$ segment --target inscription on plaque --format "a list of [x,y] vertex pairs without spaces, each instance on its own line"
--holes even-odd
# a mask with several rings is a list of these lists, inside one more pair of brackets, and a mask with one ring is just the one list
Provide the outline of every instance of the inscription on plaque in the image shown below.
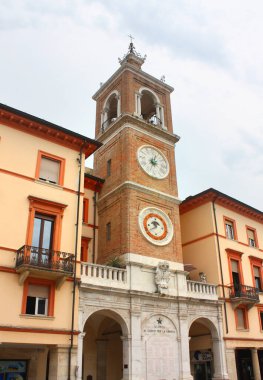
[[178,376],[176,365],[178,361],[177,354],[177,344],[176,335],[177,335],[175,327],[169,319],[160,315],[153,316],[143,325],[143,330],[146,342],[145,341],[146,357],[146,376],[147,380],[175,380]]

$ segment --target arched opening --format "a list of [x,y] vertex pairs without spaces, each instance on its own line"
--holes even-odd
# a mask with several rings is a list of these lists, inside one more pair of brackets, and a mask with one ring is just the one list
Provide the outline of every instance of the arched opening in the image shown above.
[[214,365],[213,342],[213,335],[215,332],[212,333],[211,328],[209,321],[203,318],[200,318],[192,323],[189,332],[189,345],[190,355],[191,373],[194,380],[211,380],[213,376],[214,372]]
[[83,340],[83,365],[82,367],[83,379],[102,380],[120,380],[124,378],[124,368],[128,367],[127,363],[124,363],[123,357],[129,357],[123,350],[127,350],[127,346],[123,342],[123,335],[128,334],[124,331],[122,321],[116,313],[107,310],[104,310],[93,313],[88,319],[85,324],[84,329],[85,336]]
[[105,131],[120,115],[120,98],[118,93],[114,92],[107,98],[104,107],[102,115],[102,131]]
[[141,116],[145,121],[153,125],[158,126],[164,128],[163,108],[160,104],[158,97],[151,91],[147,89],[141,89],[139,93],[137,95],[136,106],[136,110],[137,114]]

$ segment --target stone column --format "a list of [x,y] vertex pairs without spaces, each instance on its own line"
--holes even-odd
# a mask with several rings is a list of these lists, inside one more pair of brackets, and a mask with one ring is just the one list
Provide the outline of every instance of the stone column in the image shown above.
[[222,339],[218,338],[214,338],[212,339],[213,345],[214,368],[213,380],[220,380],[229,379],[228,373],[227,372],[225,356],[224,343]]
[[36,374],[37,379],[41,380],[45,380],[46,378],[46,372],[47,360],[48,348],[44,348],[42,349],[38,349],[36,350],[37,354],[36,356],[37,358],[37,376]]
[[83,340],[85,336],[85,334],[87,333],[83,332],[78,335],[78,342],[77,359],[77,364],[76,379],[78,380],[82,380],[83,362]]
[[117,118],[120,116],[121,112],[121,99],[120,95],[117,95]]
[[252,356],[252,362],[253,366],[254,380],[261,380],[260,368],[259,363],[258,357],[258,353],[256,348],[254,348],[251,350]]
[[130,372],[130,344],[131,340],[130,337],[126,336],[122,336],[121,338],[123,347],[123,375],[122,380],[129,380],[130,378],[129,374]]
[[235,349],[229,348],[225,350],[226,354],[227,369],[229,377],[232,380],[237,380],[237,375],[236,362],[235,353]]
[[180,327],[180,332],[181,364],[180,376],[179,379],[182,380],[191,380],[194,378],[191,374],[190,363],[189,342],[189,337],[188,316],[186,312],[182,312],[178,315]]
[[138,311],[131,310],[131,336],[130,359],[130,369],[129,373],[130,375],[130,379],[135,380],[140,380],[143,378],[142,373],[142,364],[141,359],[142,361],[141,333],[141,313]]
[[97,340],[97,380],[105,380],[107,377],[107,340],[99,340],[101,339]]
[[139,93],[137,94],[136,95],[136,100],[137,98],[136,105],[136,112],[138,116],[141,116],[141,96],[143,96]]
[[159,119],[158,121],[158,123],[160,119],[161,120],[160,110],[160,106],[159,103],[155,103],[156,113],[157,118]]
[[161,125],[163,129],[167,130],[167,127],[165,126],[164,117],[164,110],[162,106],[160,106],[160,120],[161,118],[162,125]]

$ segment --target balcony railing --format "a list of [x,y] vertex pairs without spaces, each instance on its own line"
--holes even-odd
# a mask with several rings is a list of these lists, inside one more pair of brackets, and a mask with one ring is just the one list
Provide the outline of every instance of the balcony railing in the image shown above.
[[210,284],[202,282],[193,281],[187,280],[187,285],[188,295],[189,295],[194,298],[205,299],[216,299],[218,298],[217,293],[217,286],[213,284]]
[[74,259],[74,255],[66,252],[56,251],[32,246],[24,245],[17,251],[16,266],[17,269],[23,267],[31,268],[42,269],[53,271],[66,272],[69,274],[73,274]]
[[232,299],[234,301],[238,299],[240,300],[241,299],[248,301],[246,302],[251,302],[255,303],[259,301],[259,289],[245,285],[241,284],[237,285],[234,285],[230,286],[230,295],[229,293],[230,299]]

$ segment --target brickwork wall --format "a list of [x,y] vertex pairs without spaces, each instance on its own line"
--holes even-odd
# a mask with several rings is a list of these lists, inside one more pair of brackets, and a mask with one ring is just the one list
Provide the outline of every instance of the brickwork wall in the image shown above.
[[[94,169],[95,175],[101,178],[105,178],[105,182],[100,194],[100,198],[126,181],[132,181],[147,187],[150,187],[158,191],[164,192],[174,196],[178,195],[176,176],[176,172],[174,152],[174,148],[171,146],[132,129],[126,128],[114,137],[110,142],[106,144],[95,154]],[[160,180],[152,178],[142,169],[138,161],[137,156],[138,149],[144,145],[150,145],[159,149],[168,160],[170,168],[169,175],[165,178]],[[107,161],[111,159],[111,175],[107,177]]]
[[[100,236],[98,250],[98,263],[106,263],[110,257],[118,256],[127,253],[134,253],[146,256],[158,258],[171,261],[182,262],[181,237],[180,229],[179,210],[178,206],[173,202],[167,200],[161,199],[157,196],[148,195],[139,191],[127,188],[102,200],[98,205],[99,213]],[[167,245],[160,247],[149,242],[142,234],[139,227],[138,218],[140,211],[146,207],[155,207],[163,210],[170,218],[174,227],[174,235],[172,241]],[[111,241],[106,241],[106,224],[111,222]]]

